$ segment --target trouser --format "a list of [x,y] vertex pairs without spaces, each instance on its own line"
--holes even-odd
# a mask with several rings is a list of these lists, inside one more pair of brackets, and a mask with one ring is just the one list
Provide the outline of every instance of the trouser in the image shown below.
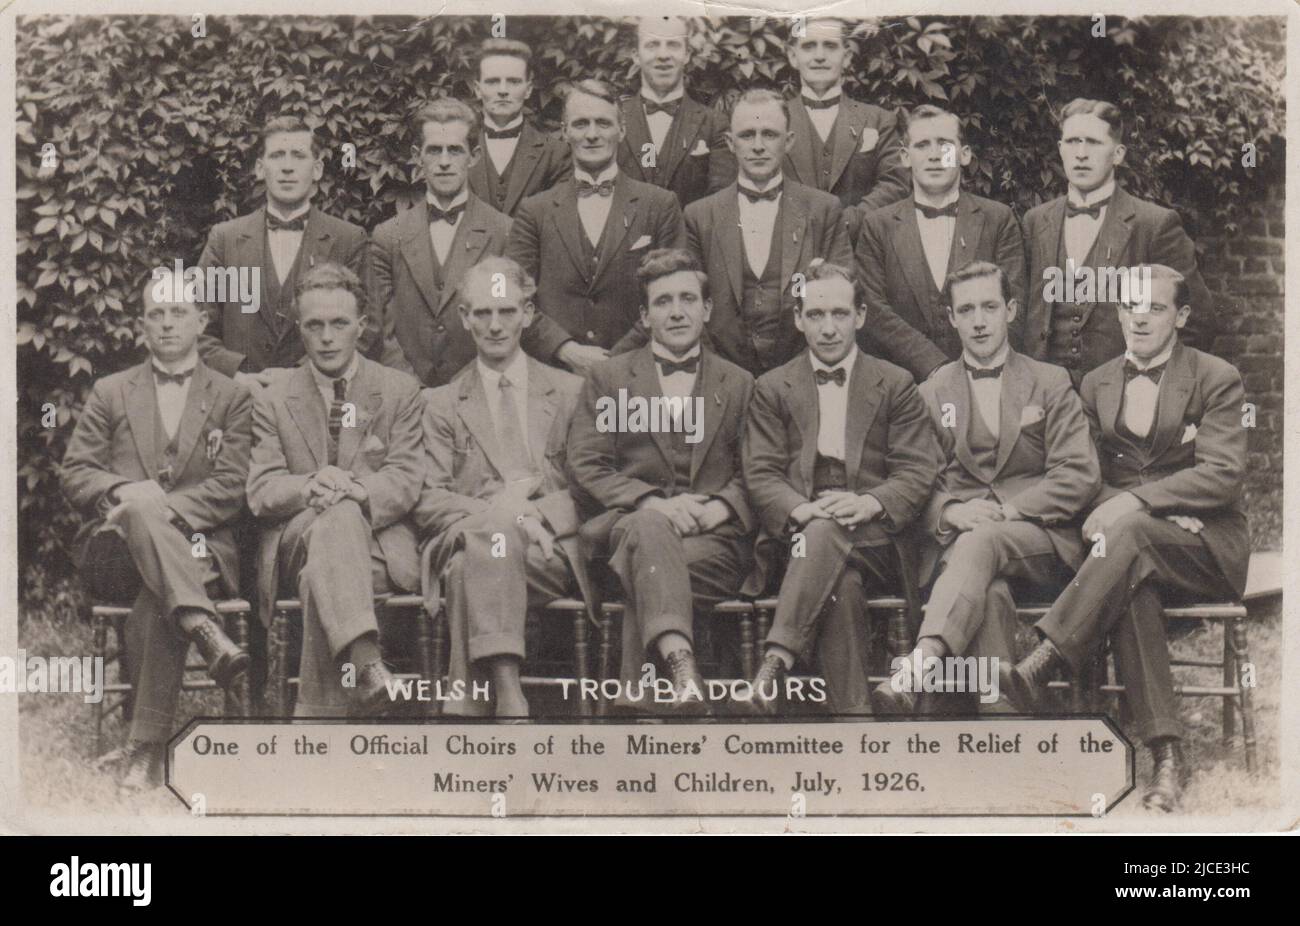
[[1119,680],[1125,687],[1125,697],[1141,740],[1145,742],[1164,737],[1180,737],[1182,733],[1174,692],[1160,590],[1162,586],[1209,598],[1229,598],[1236,595],[1202,538],[1168,521],[1142,512],[1126,515],[1106,532],[1105,556],[1090,556],[1036,627],[1054,643],[1076,674],[1109,634]]

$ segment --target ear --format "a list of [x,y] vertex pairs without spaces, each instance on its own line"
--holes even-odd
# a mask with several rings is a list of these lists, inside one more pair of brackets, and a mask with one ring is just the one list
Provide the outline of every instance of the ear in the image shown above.
[[324,152],[314,160],[312,170],[313,180],[319,182],[323,176],[324,162]]
[[1018,304],[1016,299],[1012,298],[1006,302],[1007,312],[1007,323],[1009,324],[1017,318],[1018,310]]
[[526,328],[531,325],[535,317],[535,306],[534,301],[530,300],[525,302],[521,309],[523,322],[521,327]]
[[1115,166],[1122,164],[1127,150],[1125,144],[1119,144],[1114,151],[1112,160]]
[[968,145],[962,145],[959,150],[958,164],[963,167],[968,166],[972,158],[972,148]]
[[725,141],[730,152],[734,155],[736,154],[735,140],[730,129],[728,129],[724,134]]
[[789,43],[786,48],[787,54],[787,59],[791,67],[797,71],[798,67],[795,51],[795,46],[793,43]]
[[469,319],[469,315],[466,305],[462,303],[457,306],[457,310],[463,327],[466,331],[470,331],[471,327]]
[[264,162],[260,154],[255,161],[255,178],[259,181],[265,181],[266,177],[266,171]]
[[706,324],[711,317],[712,307],[713,307],[711,299],[705,299],[703,302],[703,320]]
[[866,304],[860,304],[855,311],[855,330],[860,330],[864,327],[866,319]]
[[1190,305],[1184,305],[1178,309],[1175,319],[1175,329],[1182,329],[1186,324],[1189,318],[1191,310]]
[[899,149],[899,156],[901,164],[909,170],[912,166],[909,147],[904,143]]
[[951,327],[956,331],[957,327],[954,314],[951,306],[945,306],[945,315]]
[[483,140],[480,138],[480,144],[471,149],[469,153],[466,164],[467,168],[473,166],[478,162],[482,155],[483,144]]
[[787,131],[786,136],[786,147],[787,151],[794,146],[795,139],[795,133],[792,131]]

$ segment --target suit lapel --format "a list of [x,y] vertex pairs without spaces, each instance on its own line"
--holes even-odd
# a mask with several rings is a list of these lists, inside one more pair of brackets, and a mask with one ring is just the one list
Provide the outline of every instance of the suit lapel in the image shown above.
[[875,361],[862,351],[858,351],[850,384],[851,394],[848,399],[845,443],[846,473],[849,489],[855,491],[858,471],[860,466],[864,442],[878,412],[882,391],[879,387],[882,378]]
[[735,303],[739,308],[743,297],[743,263],[745,256],[740,227],[738,200],[739,195],[737,184],[733,183],[724,190],[713,226],[712,233],[716,240],[716,245],[724,256],[728,280],[732,289]]
[[620,172],[615,182],[611,205],[599,245],[598,263],[592,279],[593,286],[602,277],[614,259],[614,255],[621,249],[624,239],[636,222],[636,210],[639,197],[631,191],[628,178]]
[[571,261],[577,269],[582,280],[590,287],[592,280],[591,264],[585,259],[580,237],[585,234],[577,208],[576,185],[572,179],[556,186],[552,194],[554,210],[552,214],[555,231],[569,253]]
[[[653,143],[650,134],[650,123],[646,121],[644,107],[639,96],[632,96],[623,101],[623,123],[627,130],[627,134],[623,136],[623,143],[627,148],[627,172],[629,176],[648,183],[654,178],[654,170],[648,170],[641,165],[641,158],[645,156],[645,146]],[[654,162],[657,166],[665,152],[656,150]]]
[[[1131,236],[1135,211],[1133,198],[1117,186],[1089,256],[1089,265],[1096,269],[1113,266],[1123,253]],[[1099,303],[1093,299],[1081,304],[1081,325],[1086,324],[1093,310],[1100,304],[1109,305],[1113,303]],[[1099,286],[1102,277],[1098,276],[1096,281]]]
[[955,426],[951,429],[955,456],[967,472],[977,477],[984,475],[981,468],[971,453],[968,442],[969,428],[973,406],[972,390],[963,364],[959,362],[950,366],[944,375],[945,379],[938,391],[941,410],[944,396],[952,402],[955,416]]
[[781,236],[782,253],[780,285],[784,288],[789,286],[796,268],[804,265],[801,261],[803,244],[808,239],[807,228],[807,203],[804,197],[787,193],[783,195],[778,217],[780,224],[778,232]]
[[696,423],[703,428],[701,440],[693,446],[690,471],[692,487],[694,486],[697,474],[705,461],[714,439],[726,418],[729,397],[725,393],[723,386],[725,378],[719,365],[708,351],[702,351],[700,374],[703,378],[698,391],[703,399],[702,423]]
[[200,434],[209,416],[213,403],[213,380],[207,367],[201,361],[196,367],[188,392],[184,411],[180,423],[177,441],[177,473],[183,473],[194,450]]
[[261,280],[261,302],[257,315],[273,335],[280,331],[275,307],[278,303],[279,287],[266,239],[266,210],[263,206],[247,217],[237,234],[234,259],[230,265],[245,267],[259,267]]
[[429,233],[428,208],[426,200],[422,198],[403,215],[401,253],[427,306],[435,315],[439,313],[442,305],[441,294],[436,284],[437,275],[431,237]]
[[[963,192],[958,199],[958,209],[946,272],[951,272],[964,266],[974,259],[985,219],[982,211],[973,197]],[[913,210],[913,221],[915,221],[915,210]]]
[[866,110],[862,105],[842,94],[838,115],[832,128],[833,142],[828,189],[833,189],[843,173],[849,161],[855,152],[859,143],[859,138],[866,122]]
[[340,429],[338,453],[338,465],[344,470],[350,469],[355,456],[383,403],[382,379],[375,372],[366,358],[359,356],[357,373],[351,386],[348,402],[352,404],[355,410],[354,426]]
[[460,381],[457,411],[469,431],[498,475],[504,478],[507,468],[501,454],[483,383],[475,364]]
[[550,433],[557,411],[554,385],[545,371],[545,366],[528,359],[528,388],[527,409],[529,452],[535,468],[540,473],[546,473],[545,456],[550,437]]
[[157,403],[151,370],[152,360],[148,359],[138,367],[129,382],[125,405],[127,417],[139,459],[150,478],[156,481],[158,477],[156,433]]
[[1123,395],[1124,383],[1122,368],[1123,357],[1110,361],[1102,367],[1096,394],[1098,423],[1103,435],[1108,438],[1116,435],[1116,428]]
[[806,349],[795,362],[790,376],[786,381],[789,394],[788,404],[794,413],[792,418],[801,435],[799,469],[804,493],[810,495],[813,489],[814,472],[820,421],[818,395],[809,353]]
[[436,314],[441,315],[459,288],[453,282],[461,279],[466,271],[478,261],[487,246],[489,234],[486,220],[489,207],[471,193],[468,204],[451,246],[442,274],[443,283],[437,303]]
[[676,116],[665,139],[665,151],[659,152],[658,169],[658,177],[664,186],[670,185],[675,175],[695,142],[705,115],[704,107],[689,97],[684,95]]
[[[927,308],[931,305],[930,295],[934,286],[919,230],[914,198],[910,197],[903,202],[894,215],[896,233],[891,238],[892,244],[910,288],[914,294],[916,305]],[[932,322],[927,311],[925,315],[927,322]]]
[[328,461],[327,410],[314,381],[309,360],[296,369],[293,373],[285,403],[318,467],[326,465]]
[[[526,119],[509,170],[509,177],[505,200],[506,212],[510,213],[522,198],[529,180],[539,164],[545,145],[545,137]],[[488,160],[485,149],[480,161]]]
[[790,128],[794,135],[794,141],[787,152],[786,165],[787,169],[797,181],[816,188],[818,187],[814,166],[813,138],[819,138],[803,104],[796,95],[789,100]]
[[1163,375],[1158,397],[1155,427],[1151,458],[1158,459],[1176,440],[1181,439],[1184,416],[1194,384],[1194,377],[1191,367],[1191,355],[1178,343]]
[[1010,351],[1006,360],[1001,384],[999,434],[998,451],[993,476],[997,476],[1005,465],[1020,434],[1022,412],[1032,392],[1033,380],[1028,368],[1014,351]]
[[[662,390],[660,386],[651,348],[648,344],[639,353],[632,363],[629,387],[629,400],[640,397],[646,400],[646,409],[650,407],[650,402],[662,398]],[[652,432],[651,436],[670,472],[673,465],[673,457],[669,434],[661,428]],[[691,468],[694,470],[694,459]]]
[[[1035,254],[1034,266],[1043,270],[1059,266],[1062,271],[1066,268],[1057,262],[1063,251],[1062,244],[1066,203],[1066,196],[1061,196],[1049,203],[1044,214],[1044,224],[1042,232],[1034,238],[1033,243]],[[1052,312],[1050,304],[1042,314],[1042,328],[1039,334],[1045,338],[1050,332]],[[1031,284],[1030,292],[1037,294],[1036,298],[1042,299],[1042,284]]]

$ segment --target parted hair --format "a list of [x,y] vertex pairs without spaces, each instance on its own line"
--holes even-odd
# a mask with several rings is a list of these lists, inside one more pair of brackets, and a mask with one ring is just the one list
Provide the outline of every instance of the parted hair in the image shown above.
[[643,259],[636,272],[635,277],[641,293],[641,303],[643,307],[648,306],[648,289],[650,284],[657,280],[681,271],[693,271],[700,282],[702,299],[709,299],[709,280],[697,258],[688,250],[677,248],[658,248],[650,251]]
[[1011,283],[1007,275],[999,265],[993,262],[976,260],[970,262],[948,274],[944,282],[942,293],[942,304],[950,309],[953,307],[952,293],[956,284],[970,280],[992,276],[998,277],[1002,296],[1004,303],[1009,303],[1013,297]]
[[1111,137],[1117,142],[1124,142],[1125,128],[1122,113],[1118,107],[1109,102],[1083,98],[1076,98],[1066,105],[1061,111],[1059,120],[1062,127],[1068,118],[1077,115],[1093,115],[1106,122],[1110,129]]
[[[494,282],[493,277],[498,274],[502,275],[507,284],[507,293],[519,293],[521,297],[519,301],[520,306],[533,302],[537,287],[534,279],[517,261],[505,256],[488,256],[479,261],[466,272],[461,283],[461,293],[467,297],[473,291],[473,287],[481,283],[489,286]],[[461,306],[467,309],[472,307],[465,301]]]
[[[805,276],[806,283],[825,280],[842,279],[852,284],[854,308],[862,308],[866,302],[865,289],[855,273],[842,265],[828,261],[823,258],[818,258],[809,263]],[[798,310],[802,312],[804,298],[802,294],[798,296]]]
[[957,127],[957,141],[960,146],[965,144],[964,126],[960,117],[950,111],[931,104],[922,104],[904,114],[903,131],[905,141],[910,142],[910,128],[913,122],[948,116],[955,119]]
[[593,78],[587,78],[570,83],[563,91],[564,107],[567,116],[567,110],[568,102],[574,95],[579,93],[599,99],[615,106],[619,113],[618,118],[621,125],[623,120],[622,109],[618,106],[619,96],[614,87],[605,81]]
[[411,131],[418,147],[422,147],[424,142],[423,126],[427,123],[445,124],[455,122],[462,122],[468,127],[467,143],[471,151],[478,146],[481,131],[479,117],[476,111],[462,101],[452,98],[440,98],[424,105],[415,113],[411,120]]
[[358,317],[365,316],[367,309],[367,301],[365,288],[357,274],[346,266],[332,261],[324,261],[311,266],[298,279],[295,289],[295,306],[299,305],[305,294],[315,290],[342,290],[350,293],[355,297]]
[[[847,45],[850,28],[849,24],[845,19],[833,16],[817,15],[812,15],[804,18],[802,24],[805,29],[815,23],[828,22],[839,25],[841,38]],[[804,36],[795,32],[800,23],[796,20],[792,22],[788,32],[788,45],[794,45]]]
[[488,38],[481,43],[476,61],[476,71],[485,59],[492,56],[502,56],[518,58],[524,62],[526,67],[525,76],[530,79],[533,74],[533,53],[530,46],[521,41],[501,38]]
[[1173,297],[1175,310],[1191,304],[1191,297],[1190,286],[1185,276],[1176,270],[1166,265],[1160,264],[1146,264],[1134,268],[1137,272],[1149,271],[1151,283],[1160,280],[1167,280],[1172,282],[1174,286]]
[[743,104],[757,105],[767,103],[775,103],[780,106],[788,129],[790,120],[788,99],[775,90],[768,88],[751,88],[746,90],[736,99],[732,109],[733,115],[736,108]]
[[317,143],[314,130],[299,116],[289,115],[278,115],[267,120],[262,127],[260,134],[260,152],[265,153],[267,141],[275,134],[305,132],[309,134],[312,155],[317,155]]

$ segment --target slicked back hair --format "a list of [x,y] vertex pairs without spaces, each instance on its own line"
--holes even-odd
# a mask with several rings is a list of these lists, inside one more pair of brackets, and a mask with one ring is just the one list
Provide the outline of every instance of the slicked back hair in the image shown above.
[[481,74],[480,68],[484,59],[494,56],[501,56],[518,58],[524,62],[526,67],[525,77],[530,80],[533,75],[533,53],[531,47],[520,41],[501,38],[488,38],[481,43],[476,63],[476,72]]
[[788,130],[790,123],[789,105],[787,99],[781,94],[775,90],[767,88],[751,88],[743,92],[736,100],[733,106],[732,113],[742,104],[757,105],[768,103],[774,103],[778,104],[784,116],[786,125]]
[[677,248],[658,248],[650,251],[643,259],[636,272],[636,279],[640,290],[642,307],[648,306],[648,289],[650,284],[659,279],[683,271],[694,272],[700,283],[702,299],[709,299],[709,279],[696,257],[688,250]]
[[501,275],[506,283],[507,293],[519,293],[521,298],[518,303],[520,307],[534,301],[537,287],[534,279],[517,261],[505,256],[488,256],[479,261],[465,273],[460,286],[462,294],[470,293],[474,285],[492,285],[497,274]]
[[[818,281],[841,279],[851,283],[853,290],[854,310],[865,307],[866,299],[865,290],[857,276],[853,271],[839,264],[828,261],[822,258],[817,258],[809,264],[805,276],[806,284]],[[798,299],[798,309],[802,312],[804,299],[802,295]]]
[[612,85],[602,80],[591,78],[586,78],[570,84],[564,95],[564,114],[567,122],[567,110],[568,102],[574,95],[579,93],[602,100],[614,106],[618,114],[618,119],[620,126],[623,122],[622,108],[618,105],[619,95]]
[[329,260],[315,264],[308,269],[298,279],[295,289],[295,306],[300,305],[305,294],[314,290],[343,290],[352,294],[356,301],[358,318],[367,314],[367,302],[365,289],[356,273],[344,265]]
[[1122,112],[1113,104],[1108,102],[1083,98],[1076,98],[1066,105],[1060,113],[1060,123],[1063,127],[1068,118],[1077,115],[1094,115],[1106,123],[1109,127],[1112,139],[1119,143],[1124,142],[1125,130]]
[[265,154],[267,143],[272,135],[287,133],[308,133],[310,137],[310,150],[314,158],[318,153],[317,141],[314,130],[299,116],[287,115],[280,115],[268,119],[260,131],[261,153]]
[[957,142],[959,146],[965,144],[964,126],[962,120],[954,113],[932,104],[923,104],[916,107],[906,114],[903,129],[905,144],[911,141],[909,130],[913,122],[929,119],[944,117],[951,117],[956,121],[957,129]]
[[412,118],[411,127],[418,148],[422,149],[424,144],[423,126],[428,123],[448,124],[454,122],[463,122],[467,127],[467,144],[471,152],[478,147],[481,131],[479,117],[476,111],[462,101],[451,98],[442,98],[426,104],[419,109]]
[[944,282],[942,293],[942,304],[950,309],[953,309],[953,288],[959,283],[974,279],[995,276],[999,279],[1001,292],[1004,303],[1009,303],[1013,298],[1011,283],[1007,275],[999,265],[993,262],[975,260],[949,273]]

